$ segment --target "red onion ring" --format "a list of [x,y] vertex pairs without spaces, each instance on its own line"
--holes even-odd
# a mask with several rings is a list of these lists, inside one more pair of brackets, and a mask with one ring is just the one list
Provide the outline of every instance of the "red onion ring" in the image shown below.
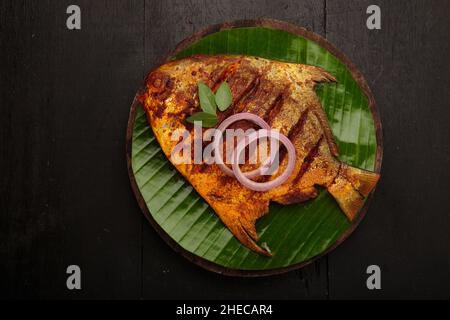
[[[270,130],[270,126],[260,117],[251,113],[238,113],[227,118],[220,124],[216,131],[214,135],[214,139],[212,148],[214,149],[215,162],[224,173],[230,176],[234,176],[233,170],[226,166],[223,161],[222,154],[219,149],[220,141],[222,140],[222,136],[225,129],[235,122],[242,120],[247,120],[252,122],[264,129]],[[259,176],[263,173],[266,168],[268,164],[267,161],[259,168],[251,171],[245,172],[240,171],[245,177],[252,178]],[[272,159],[266,159],[270,161]]]
[[[274,130],[260,129],[260,130],[249,135],[247,139],[241,140],[238,144],[233,155],[234,159],[232,164],[233,172],[236,178],[241,184],[254,191],[267,191],[276,187],[277,187],[287,180],[291,174],[294,168],[296,156],[296,151],[291,141],[284,135]],[[271,181],[261,183],[250,180],[241,170],[237,160],[247,145],[254,141],[264,137],[268,137],[279,140],[280,142],[284,144],[288,152],[288,165],[282,174],[275,179]]]

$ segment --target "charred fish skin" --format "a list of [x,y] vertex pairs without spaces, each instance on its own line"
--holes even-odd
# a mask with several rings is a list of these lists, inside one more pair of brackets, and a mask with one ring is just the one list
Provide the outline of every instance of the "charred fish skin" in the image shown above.
[[[150,73],[146,80],[146,89],[142,98],[148,120],[157,139],[169,160],[171,152],[177,143],[171,136],[178,129],[188,129],[193,136],[193,129],[184,119],[200,110],[197,93],[197,83],[202,81],[215,91],[223,81],[228,81],[233,97],[231,107],[224,112],[218,113],[220,121],[233,114],[241,112],[251,112],[265,119],[272,127],[289,137],[296,149],[296,161],[295,168],[289,179],[280,186],[267,192],[255,192],[244,187],[236,179],[226,176],[216,165],[198,164],[173,164],[177,169],[214,210],[221,220],[239,241],[253,251],[269,256],[273,255],[257,244],[258,236],[255,225],[257,220],[268,212],[269,203],[273,201],[283,204],[300,203],[316,197],[318,193],[315,186],[323,186],[333,196],[346,216],[352,222],[364,204],[365,199],[375,186],[379,178],[378,174],[349,166],[337,160],[338,148],[324,111],[314,90],[317,83],[336,81],[334,77],[319,67],[268,60],[259,57],[224,55],[213,56],[197,55],[164,64]],[[281,173],[286,165],[287,159],[282,158],[280,163]]]

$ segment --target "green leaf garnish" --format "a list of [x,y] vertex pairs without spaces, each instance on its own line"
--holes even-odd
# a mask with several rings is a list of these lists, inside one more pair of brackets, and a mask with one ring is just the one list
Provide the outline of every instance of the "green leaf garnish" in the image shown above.
[[215,95],[215,101],[219,110],[224,111],[231,105],[232,101],[232,95],[231,90],[227,82],[225,80],[220,86],[217,91]]
[[194,114],[186,119],[187,122],[194,123],[194,121],[202,121],[202,127],[212,127],[216,125],[218,121],[216,113],[218,107],[221,112],[225,110],[231,105],[232,101],[232,95],[231,90],[228,84],[224,81],[220,86],[215,95],[212,91],[206,84],[200,81],[198,84],[198,91],[200,106],[203,111],[198,113]]
[[216,125],[218,121],[218,118],[216,114],[212,114],[207,112],[199,112],[194,114],[186,119],[187,122],[194,123],[195,121],[199,121],[203,122],[201,123],[202,127],[210,128]]
[[198,89],[200,105],[203,111],[207,113],[213,114],[215,115],[217,107],[216,105],[215,98],[214,94],[209,87],[202,82],[198,82]]

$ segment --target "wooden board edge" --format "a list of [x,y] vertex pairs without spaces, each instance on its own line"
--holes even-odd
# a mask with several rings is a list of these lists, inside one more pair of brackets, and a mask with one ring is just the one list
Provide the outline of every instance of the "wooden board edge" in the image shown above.
[[[138,98],[143,89],[141,88],[136,95],[131,106],[127,127],[126,140],[126,157],[128,173],[132,189],[138,203],[146,218],[156,231],[171,248],[193,263],[209,271],[228,276],[247,277],[259,277],[277,275],[302,268],[323,257],[335,249],[350,236],[365,216],[376,187],[367,198],[357,218],[338,240],[331,246],[323,252],[303,262],[284,267],[265,270],[248,270],[228,268],[207,260],[192,253],[182,247],[165,232],[153,218],[137,185],[132,168],[131,156],[132,148],[132,138],[137,108],[141,105]],[[282,30],[300,36],[317,43],[326,49],[342,62],[347,68],[368,99],[369,107],[371,111],[375,126],[377,146],[374,171],[380,174],[383,154],[383,138],[381,121],[375,99],[364,77],[348,57],[320,35],[306,29],[287,22],[271,19],[259,19],[255,20],[240,20],[213,25],[202,30],[181,41],[178,45],[161,60],[160,64],[165,63],[194,43],[208,35],[222,30],[245,27],[262,27]]]

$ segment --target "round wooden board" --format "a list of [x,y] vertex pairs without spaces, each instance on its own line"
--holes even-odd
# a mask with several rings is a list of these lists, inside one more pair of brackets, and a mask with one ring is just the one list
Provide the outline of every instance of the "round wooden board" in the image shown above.
[[[285,267],[265,270],[243,270],[228,268],[209,261],[194,254],[184,249],[166,233],[152,217],[137,185],[132,168],[131,156],[132,154],[132,137],[137,108],[142,104],[137,100],[143,89],[141,88],[137,93],[131,107],[128,121],[126,137],[126,157],[128,172],[133,192],[144,215],[161,237],[177,252],[190,261],[206,269],[217,273],[231,276],[254,277],[273,275],[279,274],[304,267],[335,249],[341,243],[354,231],[366,214],[373,193],[368,197],[363,208],[356,219],[341,237],[330,247],[320,254],[306,261]],[[377,146],[375,161],[375,172],[380,173],[383,153],[382,134],[382,127],[375,101],[372,93],[363,76],[348,58],[341,52],[325,39],[317,34],[289,23],[270,19],[260,19],[258,20],[242,20],[211,26],[201,31],[196,33],[182,41],[167,55],[160,60],[160,64],[165,63],[192,44],[206,36],[225,29],[247,27],[264,27],[282,30],[305,38],[315,42],[327,50],[342,62],[347,68],[368,99],[369,107],[371,111],[375,126]]]

